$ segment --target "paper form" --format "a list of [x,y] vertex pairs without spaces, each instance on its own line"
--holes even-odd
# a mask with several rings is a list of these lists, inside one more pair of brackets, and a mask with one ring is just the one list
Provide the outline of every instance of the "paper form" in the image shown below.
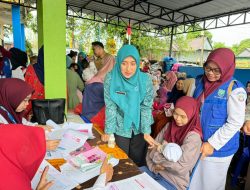
[[43,171],[46,166],[49,166],[49,169],[47,174],[47,178],[48,182],[52,180],[54,181],[54,184],[48,189],[51,190],[70,190],[79,185],[79,184],[73,181],[63,174],[61,173],[57,170],[49,163],[45,160],[44,159],[34,177],[31,182],[32,188],[32,189],[36,189],[37,186],[40,180],[41,175]]
[[162,186],[152,178],[146,173],[143,173],[136,176],[122,180],[114,182],[108,183],[106,187],[105,186],[105,190],[129,190],[127,189],[134,190],[164,190],[166,189]]

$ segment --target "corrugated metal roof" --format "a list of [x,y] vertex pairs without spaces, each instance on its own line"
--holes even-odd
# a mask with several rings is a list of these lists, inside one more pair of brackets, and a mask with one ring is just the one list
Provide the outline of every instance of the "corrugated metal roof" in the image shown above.
[[[169,30],[174,27],[175,28],[182,25],[188,28],[189,26],[196,27],[200,22],[203,29],[212,29],[210,28],[204,28],[204,26],[223,27],[237,24],[250,23],[250,0],[176,0],[66,0],[67,6],[67,15],[72,16],[70,14],[72,11],[78,13],[73,15],[84,18],[85,14],[90,14],[99,21],[107,23],[111,23],[118,25],[124,21],[131,24],[138,27],[137,29],[143,29],[140,27],[144,26],[149,28],[153,28],[157,30],[161,30],[165,28]],[[24,4],[21,3],[22,6],[36,2],[36,0],[23,0]],[[235,23],[234,20],[238,17],[242,17],[240,23]],[[219,18],[221,17],[225,17],[225,21]],[[209,22],[203,24],[201,23],[207,21]],[[240,14],[233,17],[234,14]],[[221,26],[217,26],[219,22]],[[189,32],[184,29],[184,32]],[[217,19],[214,22],[213,19]]]
[[102,15],[106,15],[102,18],[108,22],[109,17],[113,21],[116,19],[119,23],[119,19],[125,19],[129,22],[134,24],[147,26],[152,28],[153,23],[156,29],[157,29],[191,23],[195,21],[201,21],[204,19],[223,16],[232,12],[247,10],[250,10],[250,0],[206,0],[187,0],[183,1],[171,0],[81,0],[67,0],[67,4],[72,6],[76,6],[80,8],[83,8],[82,11],[84,14],[84,9],[91,10],[94,12],[105,13]]

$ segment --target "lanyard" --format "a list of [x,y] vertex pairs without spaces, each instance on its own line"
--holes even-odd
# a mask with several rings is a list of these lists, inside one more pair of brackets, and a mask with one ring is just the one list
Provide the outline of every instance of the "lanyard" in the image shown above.
[[0,110],[1,109],[6,112],[8,116],[12,123],[16,124],[16,122],[13,116],[2,106],[0,106]]

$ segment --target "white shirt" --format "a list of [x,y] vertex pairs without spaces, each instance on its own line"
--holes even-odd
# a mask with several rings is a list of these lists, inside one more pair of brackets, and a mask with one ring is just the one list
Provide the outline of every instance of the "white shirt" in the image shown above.
[[86,81],[90,80],[90,79],[96,75],[97,71],[96,67],[94,62],[93,61],[89,63],[89,67],[83,70],[82,75],[83,80]]
[[[22,124],[28,126],[35,126],[39,124],[37,123],[33,123],[28,121],[24,118],[22,118]],[[0,123],[5,124],[9,124],[7,120],[0,114]]]

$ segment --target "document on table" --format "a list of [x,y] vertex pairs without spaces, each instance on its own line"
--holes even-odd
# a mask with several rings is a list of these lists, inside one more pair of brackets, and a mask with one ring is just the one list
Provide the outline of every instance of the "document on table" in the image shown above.
[[158,183],[146,173],[142,173],[133,177],[118,181],[109,183],[107,185],[105,188],[105,190],[129,190],[127,189],[136,190],[165,190],[165,188]]
[[48,189],[51,190],[70,190],[79,185],[79,184],[73,181],[63,174],[61,173],[57,170],[49,163],[45,160],[44,159],[34,177],[31,182],[32,188],[32,189],[36,189],[36,188],[38,184],[42,173],[44,169],[48,164],[49,168],[47,175],[47,178],[48,182],[53,180],[54,182],[54,184]]
[[58,148],[54,151],[47,151],[46,155],[46,159],[59,158],[66,158],[69,154],[70,152],[74,151],[79,148],[83,146],[88,138],[88,136],[83,133],[80,132],[75,130],[67,129],[64,133],[59,145],[58,144]]
[[[62,173],[66,175],[73,180],[74,180],[78,183],[83,183],[88,180],[100,174],[100,170],[102,163],[107,156],[107,154],[105,153],[97,147],[95,147],[95,148],[71,157],[68,162],[60,167]],[[114,166],[118,164],[119,160],[118,160],[114,158],[108,158],[111,160],[111,164]]]
[[55,125],[49,125],[54,127],[54,131],[53,129],[51,133],[50,131],[47,135],[48,140],[51,140],[62,139],[62,137],[65,131],[69,129],[80,131],[82,133],[88,136],[89,139],[93,139],[94,137],[92,131],[93,124],[91,123],[85,123],[83,124],[71,122],[67,122],[63,124],[61,128],[59,125],[56,128]]
[[87,134],[90,139],[93,138],[94,138],[92,131],[93,125],[92,123],[82,123],[84,124],[79,123],[71,122],[67,122],[63,124],[63,128],[66,129],[72,129],[80,131]]

